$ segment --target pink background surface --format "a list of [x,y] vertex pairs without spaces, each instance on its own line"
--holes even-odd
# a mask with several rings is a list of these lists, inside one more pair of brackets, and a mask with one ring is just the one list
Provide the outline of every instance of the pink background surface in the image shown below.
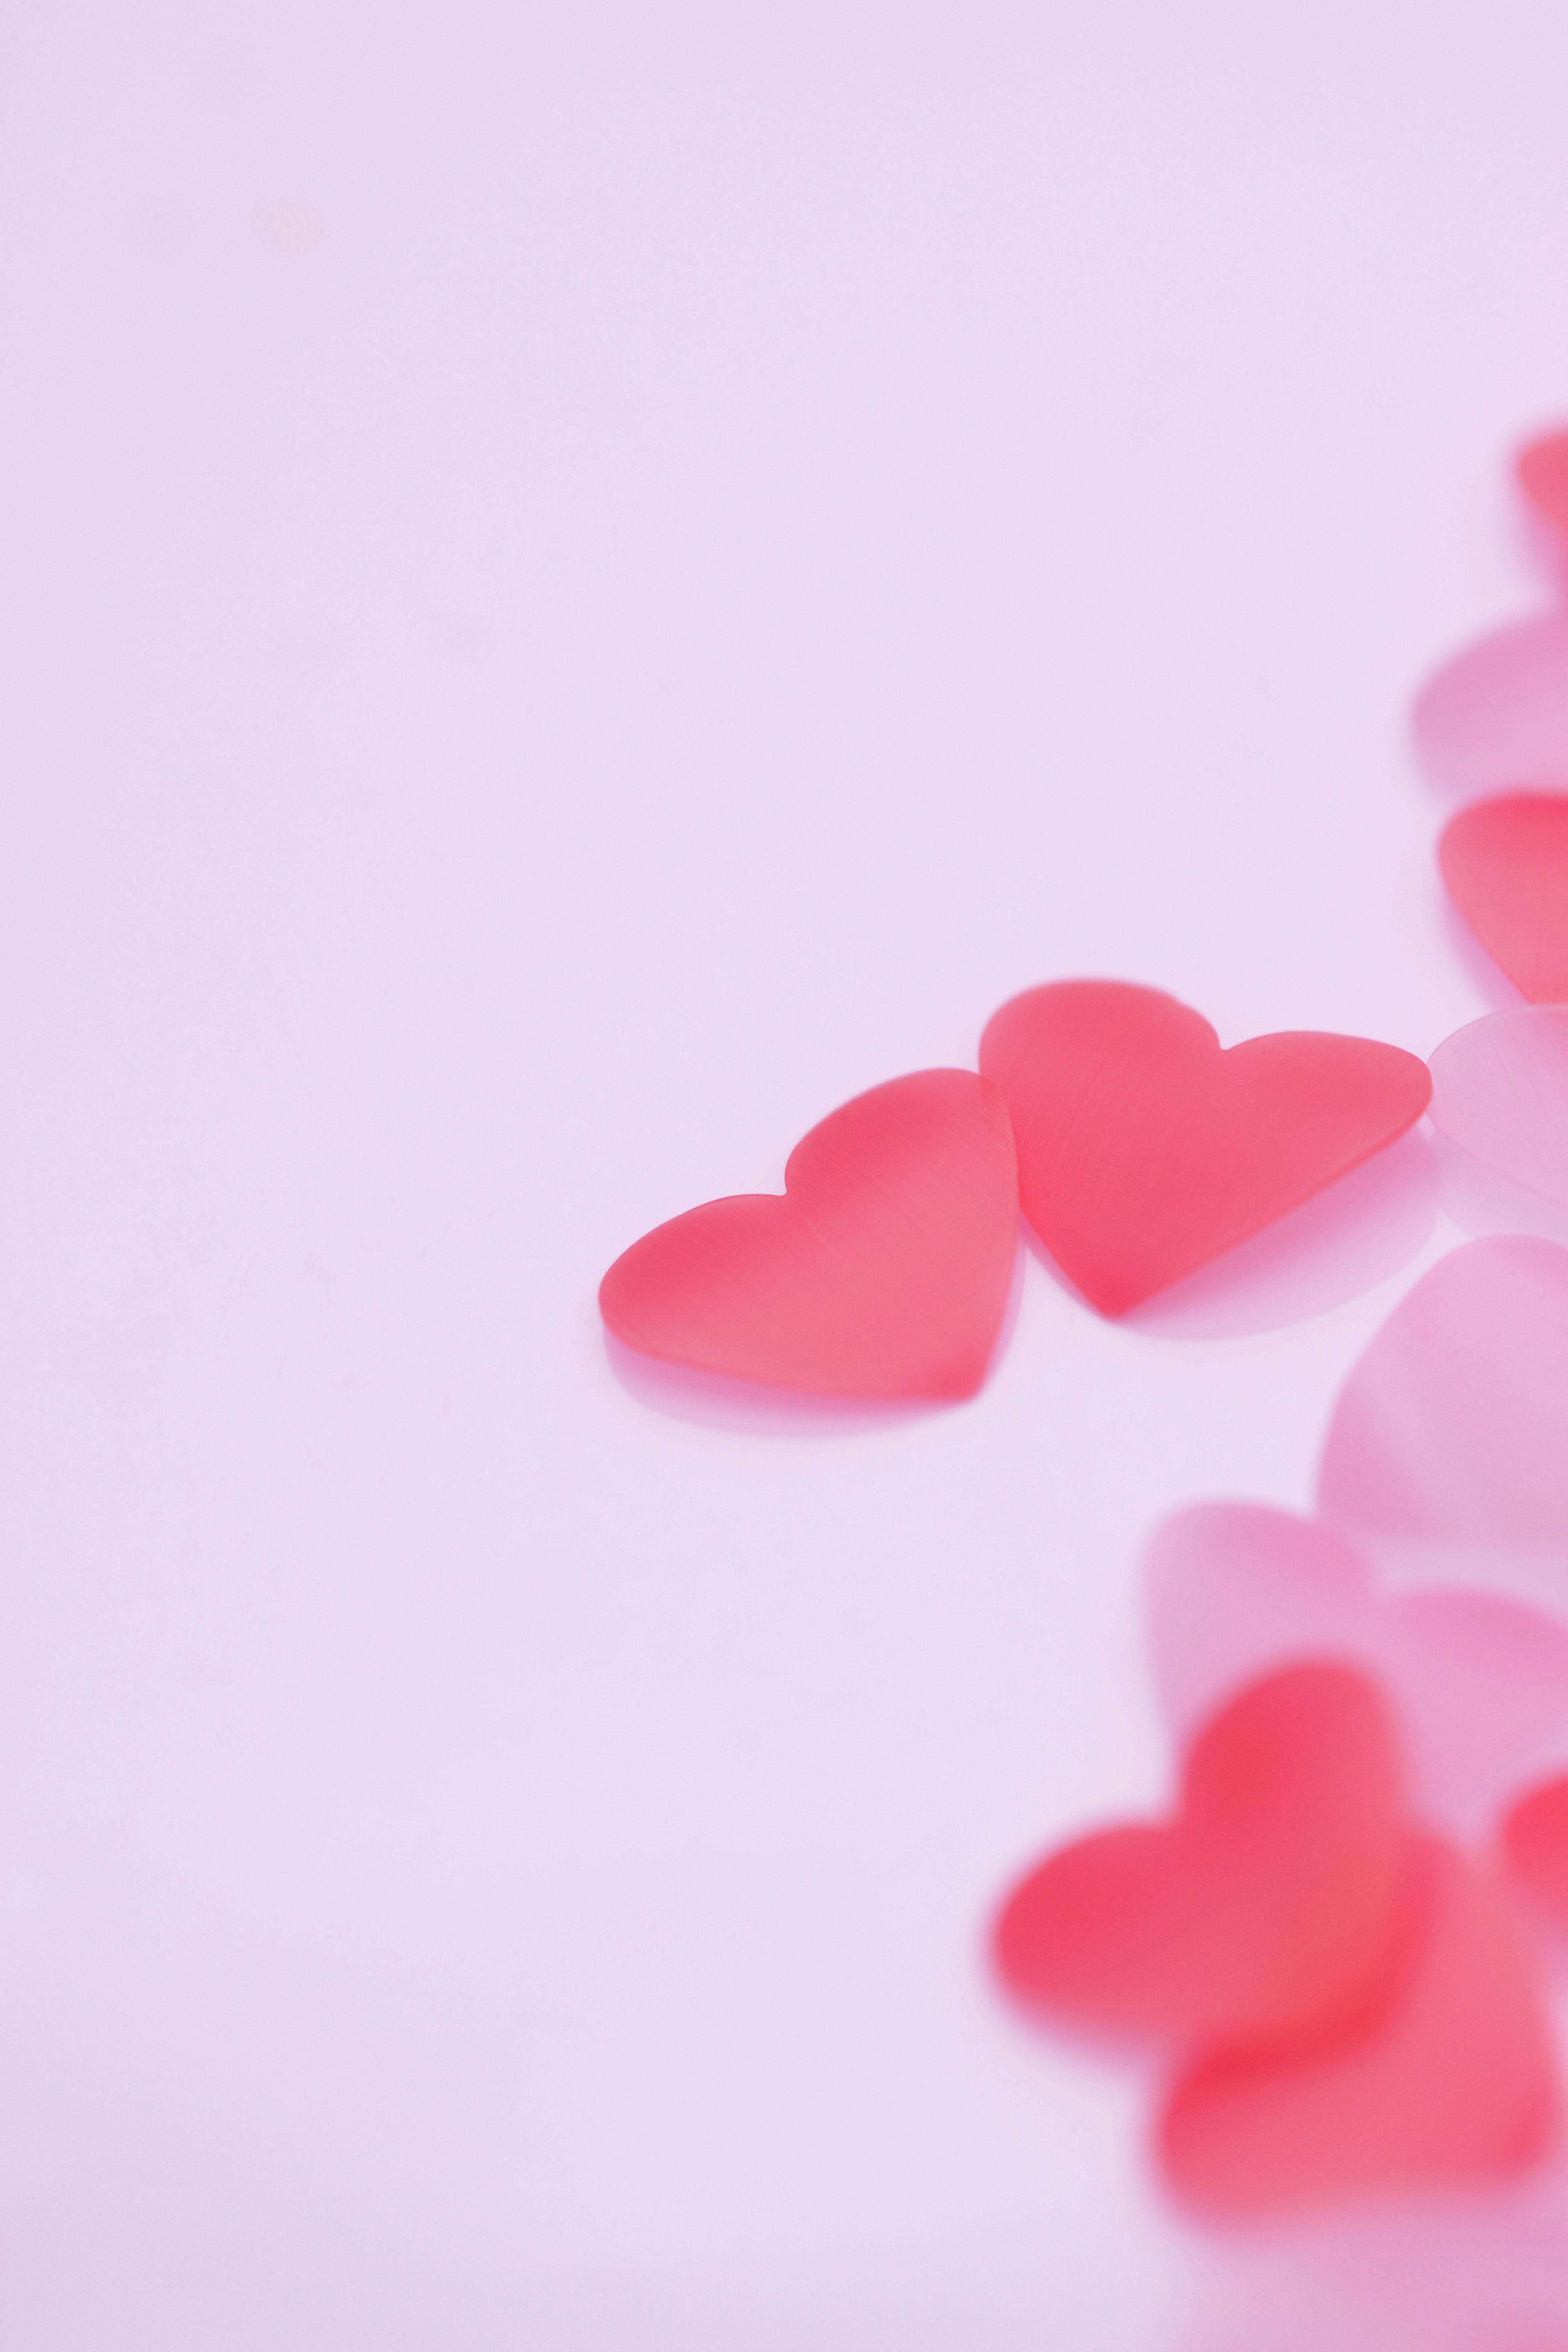
[[1502,479],[1509,439],[1568,407],[1568,16],[1556,5],[1050,7],[141,5],[2,12],[4,857],[0,857],[0,2340],[22,2352],[626,2352],[1176,2347],[1215,2284],[1143,2180],[1137,2083],[1017,2029],[984,1981],[977,1931],[1002,1881],[1051,1835],[1159,1792],[1166,1767],[1138,1620],[1138,1548],[1163,1512],[1213,1495],[1307,1507],[1330,1401],[1360,1347],[1458,1226],[1395,1210],[1369,1261],[1330,1232],[1317,1286],[1261,1264],[1162,1328],[1100,1325],[1028,1259],[1012,1346],[972,1408],[837,1434],[673,1418],[616,1381],[593,1310],[597,1276],[647,1225],[718,1192],[777,1186],[790,1145],[837,1101],[905,1068],[972,1059],[987,1013],[1032,982],[1085,972],[1166,985],[1236,1038],[1277,1027],[1342,1028],[1426,1052],[1489,1003],[1446,922],[1402,706],[1439,657],[1542,595]]

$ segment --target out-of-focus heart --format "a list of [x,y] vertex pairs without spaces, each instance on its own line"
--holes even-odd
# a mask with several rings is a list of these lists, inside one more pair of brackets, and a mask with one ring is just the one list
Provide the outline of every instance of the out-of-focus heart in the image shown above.
[[1384,1982],[1405,1869],[1404,1782],[1395,1734],[1378,1692],[1363,1675],[1337,1664],[1305,1664],[1268,1676],[1235,1699],[1197,1735],[1185,1759],[1178,1813],[1167,1823],[1117,1826],[1061,1848],[1023,1879],[1005,1901],[993,1929],[999,1974],[1018,1999],[1060,2021],[1101,2030],[1232,2044],[1324,2029],[1361,2011]]
[[1171,2186],[1186,2204],[1216,2219],[1237,2219],[1372,2191],[1476,2184],[1507,2179],[1546,2153],[1557,2127],[1558,2100],[1553,2047],[1533,1973],[1502,1890],[1451,1848],[1436,1840],[1411,1839],[1406,1908],[1394,1938],[1400,1962],[1374,2012],[1349,2030],[1286,2050],[1217,2051],[1199,2059],[1174,2083],[1159,2122],[1158,2156]]
[[1568,614],[1553,609],[1489,635],[1454,656],[1424,685],[1412,709],[1412,726],[1419,755],[1436,783],[1459,794],[1568,787]]
[[1450,1253],[1423,1276],[1376,1334],[1342,1388],[1331,1417],[1318,1478],[1319,1513],[1331,1524],[1378,1547],[1421,1548],[1503,1561],[1510,1554],[1540,1564],[1530,1581],[1568,1601],[1568,1250],[1548,1240],[1510,1235],[1477,1241]]
[[608,1329],[630,1347],[675,1364],[776,1387],[841,1397],[942,1401],[970,1396],[983,1382],[1001,1327],[1018,1248],[1016,1165],[1006,1108],[995,1087],[969,1071],[932,1070],[893,1080],[842,1106],[803,1138],[785,1164],[785,1195],[734,1195],[689,1211],[646,1234],[612,1265],[600,1287],[600,1308]]
[[1515,460],[1515,476],[1521,491],[1534,517],[1568,548],[1568,429],[1560,429],[1532,440],[1520,450]]
[[1472,1822],[1568,1738],[1568,1628],[1536,1609],[1487,1593],[1446,1590],[1381,1594],[1365,1559],[1349,1541],[1321,1523],[1260,1506],[1215,1503],[1184,1510],[1161,1523],[1145,1551],[1145,1588],[1155,1680],[1166,1718],[1180,1741],[1235,1692],[1292,1658],[1332,1657],[1372,1672],[1393,1700],[1406,1740],[1417,1802],[1455,1824]]
[[1372,1041],[1304,1032],[1258,1037],[1223,1052],[1214,1029],[1198,1014],[1161,992],[1115,982],[1068,982],[1037,988],[1012,1000],[993,1017],[982,1037],[981,1067],[1005,1097],[1018,1146],[1020,1198],[1028,1221],[1062,1271],[1102,1314],[1117,1317],[1247,1240],[1392,1143],[1421,1117],[1430,1092],[1429,1074],[1415,1055]]
[[1439,864],[1448,893],[1468,927],[1498,966],[1531,1003],[1568,1002],[1568,797],[1553,793],[1513,792],[1468,806],[1447,826],[1439,845]]
[[1496,1173],[1557,1206],[1568,1206],[1568,1005],[1530,1005],[1486,1016],[1446,1038],[1430,1058],[1434,1089],[1430,1114],[1436,1129]]
[[1500,1843],[1506,1864],[1516,1884],[1561,1927],[1568,1927],[1568,1777],[1559,1776],[1532,1789],[1515,1801],[1501,1826]]

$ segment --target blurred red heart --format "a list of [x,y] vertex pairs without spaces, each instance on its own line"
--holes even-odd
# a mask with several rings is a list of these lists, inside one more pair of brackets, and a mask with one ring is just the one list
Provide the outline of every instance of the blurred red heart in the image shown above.
[[1446,828],[1439,844],[1439,863],[1446,887],[1465,923],[1500,969],[1531,1003],[1568,1003],[1568,796],[1522,791],[1482,801],[1465,808]]
[[1288,2050],[1224,2051],[1202,2058],[1178,2080],[1167,2100],[1157,2134],[1160,2160],[1174,2191],[1189,2205],[1215,2218],[1236,2219],[1365,2191],[1479,2182],[1504,2178],[1537,2159],[1551,2144],[1558,2112],[1552,2036],[1517,1927],[1501,1891],[1453,1849],[1433,1839],[1411,1838],[1406,1907],[1394,1942],[1401,1958],[1390,1987],[1373,2014],[1347,2032]]
[[605,1276],[598,1298],[605,1325],[626,1345],[675,1364],[791,1390],[856,1398],[942,1400],[970,1396],[984,1379],[1005,1309],[1018,1246],[1016,1163],[1007,1113],[997,1089],[971,1072],[935,1069],[892,1080],[842,1106],[804,1137],[786,1162],[784,1195],[741,1195],[709,1202],[656,1228],[623,1254]]
[[1215,1717],[1194,1742],[1184,1769],[1180,1811],[1170,1824],[1115,1827],[1059,1850],[1022,1882],[1006,1900],[994,1928],[994,1953],[1002,1979],[1019,1999],[1064,2021],[1100,2028],[1238,2043],[1322,2028],[1363,2011],[1384,1982],[1405,1870],[1403,1776],[1392,1726],[1375,1686],[1348,1666],[1296,1664],[1258,1682]]
[[1431,1091],[1427,1069],[1415,1055],[1373,1041],[1307,1032],[1259,1036],[1224,1052],[1209,1023],[1163,992],[1115,982],[1067,982],[1037,988],[1012,1000],[993,1017],[981,1042],[981,1067],[1005,1095],[1017,1141],[1021,1203],[1028,1221],[1063,1272],[1101,1313],[1117,1317],[1258,1233],[1398,1139],[1424,1112]]
[[1562,1925],[1568,1925],[1568,1778],[1558,1777],[1529,1791],[1514,1804],[1501,1826],[1500,1842],[1504,1860],[1516,1883]]
[[1531,441],[1519,451],[1515,460],[1515,476],[1524,499],[1541,522],[1557,537],[1568,544],[1568,430],[1558,430]]

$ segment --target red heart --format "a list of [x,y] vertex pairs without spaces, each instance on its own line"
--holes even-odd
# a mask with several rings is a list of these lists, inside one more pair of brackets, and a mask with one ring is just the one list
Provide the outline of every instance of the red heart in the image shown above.
[[1523,497],[1542,523],[1556,535],[1568,543],[1568,430],[1560,430],[1535,440],[1520,450],[1515,460],[1515,475]]
[[1531,1003],[1568,1003],[1568,798],[1549,793],[1514,793],[1473,803],[1452,820],[1440,838],[1438,858],[1446,887],[1464,921],[1500,968]]
[[1016,1164],[1007,1111],[996,1089],[973,1073],[932,1069],[883,1084],[837,1109],[800,1140],[785,1166],[786,1194],[730,1196],[683,1213],[644,1236],[612,1265],[599,1289],[600,1310],[612,1333],[633,1348],[682,1366],[798,1391],[846,1397],[932,1400],[968,1397],[984,1381],[1008,1297],[1018,1243]]
[[1026,2002],[1082,2025],[1231,2042],[1269,2039],[1340,2021],[1362,2010],[1384,1983],[1405,1874],[1402,1775],[1393,1729],[1374,1685],[1347,1666],[1309,1663],[1264,1678],[1215,1716],[1192,1746],[1184,1771],[1181,1809],[1172,1824],[1118,1827],[1067,1846],[1024,1880],[1006,1901],[994,1927],[994,1955],[1005,1983]]
[[981,1066],[1005,1095],[1017,1141],[1021,1201],[1027,1220],[1064,1273],[1101,1313],[1116,1317],[1250,1237],[1393,1142],[1422,1115],[1431,1093],[1427,1068],[1412,1054],[1366,1040],[1306,1032],[1263,1036],[1222,1052],[1215,1031],[1200,1015],[1157,991],[1114,982],[1068,982],[1037,988],[1010,1001],[990,1021],[981,1044]]
[[1186,2203],[1216,2218],[1242,2218],[1352,2192],[1497,2179],[1517,2171],[1546,2152],[1558,2117],[1555,2065],[1549,2028],[1517,1927],[1500,1890],[1451,1848],[1434,1839],[1411,1838],[1405,1908],[1395,1941],[1401,1960],[1374,2013],[1342,2034],[1289,2051],[1220,2052],[1199,2060],[1173,2087],[1159,2126],[1159,2155],[1169,2182]]
[[1562,1924],[1568,1923],[1568,1779],[1558,1778],[1529,1792],[1514,1805],[1502,1825],[1501,1844],[1505,1860],[1517,1883]]

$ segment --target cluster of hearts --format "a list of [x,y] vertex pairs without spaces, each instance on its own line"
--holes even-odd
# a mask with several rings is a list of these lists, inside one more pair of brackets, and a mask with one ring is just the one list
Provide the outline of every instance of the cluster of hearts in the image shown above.
[[[1553,1938],[1568,1920],[1568,1247],[1513,1233],[1460,1247],[1418,1282],[1350,1375],[1329,1429],[1312,1520],[1250,1505],[1185,1510],[1156,1530],[1145,1564],[1156,1681],[1182,1763],[1171,1817],[1102,1830],[1048,1855],[1005,1896],[992,1929],[995,1969],[1015,2000],[1047,2021],[1142,2045],[1160,2072],[1155,2154],[1167,2182],[1190,2209],[1230,2218],[1375,2189],[1496,2180],[1536,2163],[1558,2140],[1562,2096],[1543,1990]],[[1568,1204],[1568,610],[1552,610],[1461,654],[1419,696],[1416,740],[1440,782],[1485,794],[1451,822],[1439,847],[1443,878],[1462,918],[1528,1003],[1469,1025],[1424,1062],[1381,1043],[1308,1033],[1261,1037],[1225,1051],[1204,1018],[1157,990],[1077,980],[1036,988],[1001,1007],[983,1033],[978,1072],[931,1070],[894,1079],[834,1111],[790,1155],[784,1194],[712,1201],[644,1235],[604,1276],[600,1311],[621,1342],[671,1365],[816,1395],[905,1402],[961,1399],[981,1388],[997,1347],[1016,1263],[1018,1209],[1068,1284],[1099,1314],[1118,1318],[1234,1248],[1391,1145],[1422,1117],[1527,1192]],[[1568,557],[1568,433],[1531,445],[1516,463],[1527,504]]]

